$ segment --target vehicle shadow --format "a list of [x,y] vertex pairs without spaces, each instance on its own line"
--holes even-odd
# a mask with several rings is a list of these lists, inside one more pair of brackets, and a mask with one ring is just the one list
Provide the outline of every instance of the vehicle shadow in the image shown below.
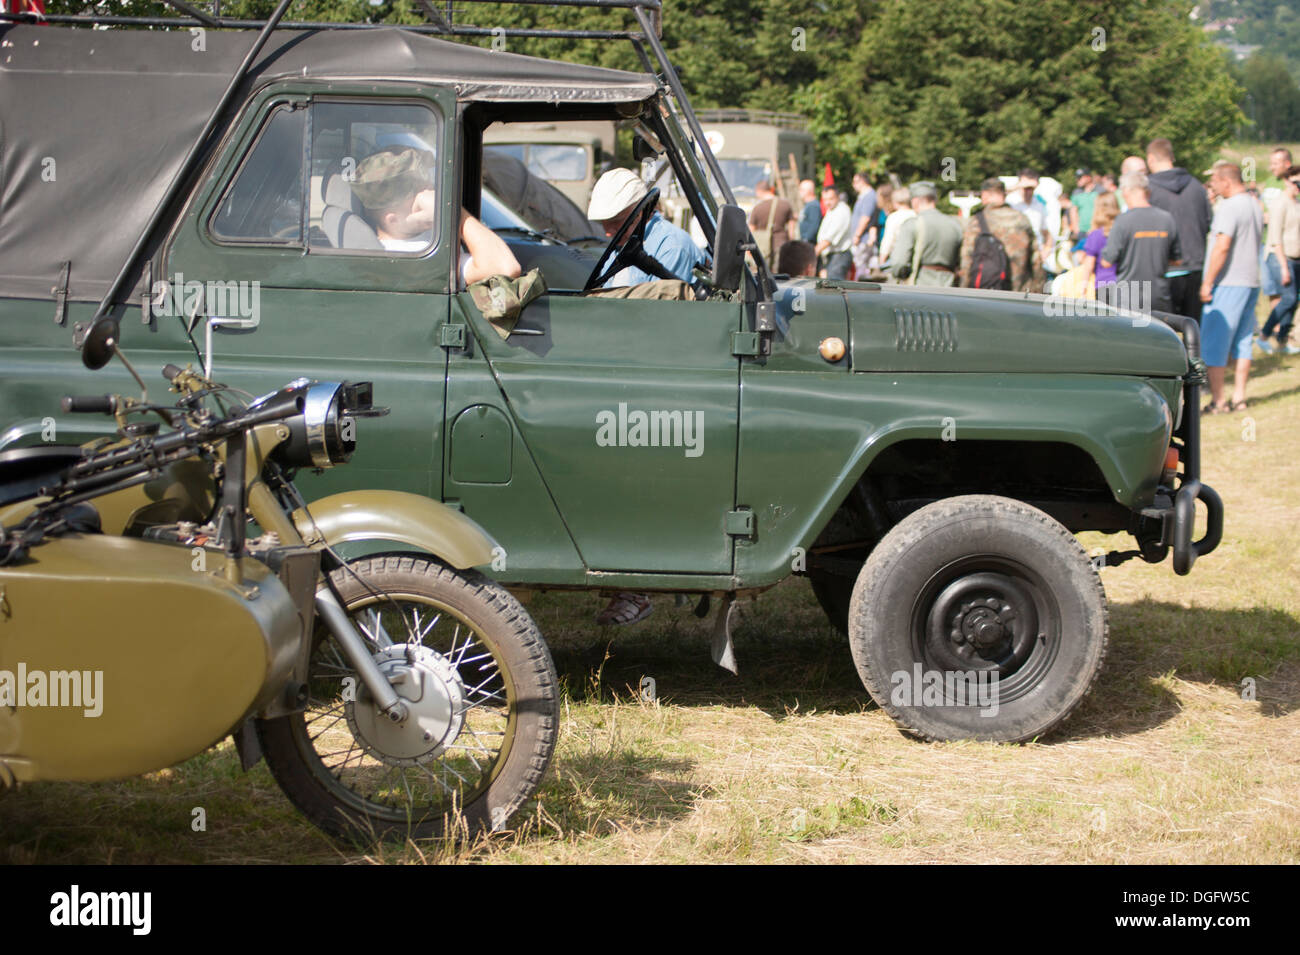
[[[552,648],[561,679],[571,692],[580,688],[589,698],[635,700],[650,691],[663,705],[757,707],[778,720],[811,713],[850,714],[876,708],[860,682],[846,640],[828,625],[807,588],[796,583],[768,618],[761,603],[743,617],[734,634],[739,675],[720,670],[709,658],[709,623],[672,619],[653,629],[645,626],[601,631],[594,642],[572,639]],[[1090,696],[1066,724],[1044,738],[1047,743],[1140,733],[1169,721],[1183,708],[1168,678],[1232,689],[1253,711],[1274,719],[1300,708],[1300,620],[1284,611],[1191,609],[1173,603],[1143,600],[1111,604],[1109,656]]]
[[1231,690],[1250,711],[1271,719],[1281,717],[1300,709],[1300,619],[1283,611],[1259,608],[1226,610],[1195,608],[1150,599],[1110,605],[1111,645],[1103,670],[1089,698],[1064,727],[1052,734],[1049,743],[1101,736],[1122,736],[1152,729],[1175,717],[1184,705],[1168,686],[1169,678]]
[[1250,407],[1271,403],[1288,398],[1300,393],[1300,386],[1288,389],[1269,393],[1257,396],[1251,396],[1248,392],[1247,403]]
[[692,781],[695,764],[692,760],[657,756],[633,744],[607,751],[558,756],[554,761],[540,790],[534,798],[545,808],[545,828],[561,835],[568,832],[580,832],[591,835],[610,835],[653,827],[685,816],[694,811],[696,802],[713,794],[713,788]]
[[[725,706],[755,706],[778,720],[793,712],[855,713],[874,706],[856,674],[847,639],[832,628],[815,603],[798,616],[780,612],[767,616],[763,605],[744,605],[733,634],[739,674],[733,674],[716,665],[710,655],[713,619],[699,620],[688,609],[674,613],[671,597],[656,597],[657,626],[643,624],[626,628],[598,628],[585,638],[570,631],[562,643],[551,642],[552,653],[562,684],[572,696],[588,700],[658,701],[663,705],[698,707]],[[543,635],[551,633],[542,623]]]

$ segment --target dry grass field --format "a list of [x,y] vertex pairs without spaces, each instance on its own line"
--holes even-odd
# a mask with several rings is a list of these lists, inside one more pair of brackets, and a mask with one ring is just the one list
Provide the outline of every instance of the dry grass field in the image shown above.
[[[900,734],[885,714],[867,703],[844,641],[826,624],[805,582],[794,579],[748,605],[736,641],[741,673],[734,678],[709,662],[707,625],[665,596],[647,621],[621,633],[602,632],[591,620],[602,601],[595,595],[540,595],[530,607],[552,645],[565,688],[561,745],[539,798],[515,819],[513,831],[470,845],[423,843],[370,848],[337,848],[297,815],[262,766],[244,775],[229,743],[173,769],[118,784],[35,786],[0,795],[0,859],[12,863],[76,862],[565,863],[724,862],[1293,863],[1300,860],[1300,672],[1300,358],[1257,361],[1248,413],[1205,419],[1205,475],[1225,498],[1225,542],[1187,577],[1136,561],[1102,571],[1111,604],[1111,651],[1093,695],[1064,727],[1040,742],[1015,746],[919,743]],[[641,703],[636,691],[644,675],[656,680],[658,700]],[[190,831],[192,808],[206,809],[207,832]],[[1097,535],[1083,540],[1089,549],[1117,547]],[[1255,680],[1256,699],[1242,699],[1244,678]]]

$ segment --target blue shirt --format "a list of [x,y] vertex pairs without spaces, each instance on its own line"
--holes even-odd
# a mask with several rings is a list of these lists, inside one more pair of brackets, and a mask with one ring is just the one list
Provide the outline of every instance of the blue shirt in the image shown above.
[[[877,199],[875,189],[868,187],[857,199],[853,208],[852,219],[850,231],[850,238],[856,235],[859,225],[863,218],[867,219],[869,228],[873,224],[877,205]],[[865,242],[865,230],[862,237]]]
[[803,241],[815,243],[817,233],[821,223],[822,215],[820,204],[818,200],[814,199],[805,204],[801,211],[798,225],[800,237]]
[[[661,264],[672,274],[689,283],[693,280],[692,270],[695,264],[707,265],[708,259],[686,232],[668,222],[660,213],[656,212],[649,221],[645,231],[643,245],[647,254]],[[658,280],[657,276],[652,275],[635,266],[627,266],[604,284],[606,288],[634,285]]]

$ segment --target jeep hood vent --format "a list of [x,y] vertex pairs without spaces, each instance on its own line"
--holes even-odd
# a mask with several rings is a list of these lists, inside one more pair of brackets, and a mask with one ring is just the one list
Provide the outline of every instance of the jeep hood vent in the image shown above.
[[1180,337],[1153,316],[1059,307],[1060,301],[1029,293],[993,293],[970,290],[886,286],[844,290],[851,335],[851,366],[854,372],[935,372],[1017,374],[1103,374],[1177,378],[1187,372],[1187,357]]
[[894,313],[896,320],[895,344],[898,351],[938,351],[953,352],[957,350],[957,319],[949,312],[895,308]]

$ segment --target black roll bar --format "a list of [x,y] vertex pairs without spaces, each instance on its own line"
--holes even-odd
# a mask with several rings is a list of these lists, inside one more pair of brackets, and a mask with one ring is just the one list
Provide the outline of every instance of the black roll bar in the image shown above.
[[[116,300],[132,285],[139,268],[139,262],[152,240],[168,208],[176,198],[201,157],[203,146],[221,121],[237,90],[278,23],[294,0],[279,0],[275,11],[265,23],[248,53],[232,77],[223,95],[198,136],[130,252],[125,263],[97,308],[92,324],[110,313]],[[174,5],[178,0],[167,0]]]

